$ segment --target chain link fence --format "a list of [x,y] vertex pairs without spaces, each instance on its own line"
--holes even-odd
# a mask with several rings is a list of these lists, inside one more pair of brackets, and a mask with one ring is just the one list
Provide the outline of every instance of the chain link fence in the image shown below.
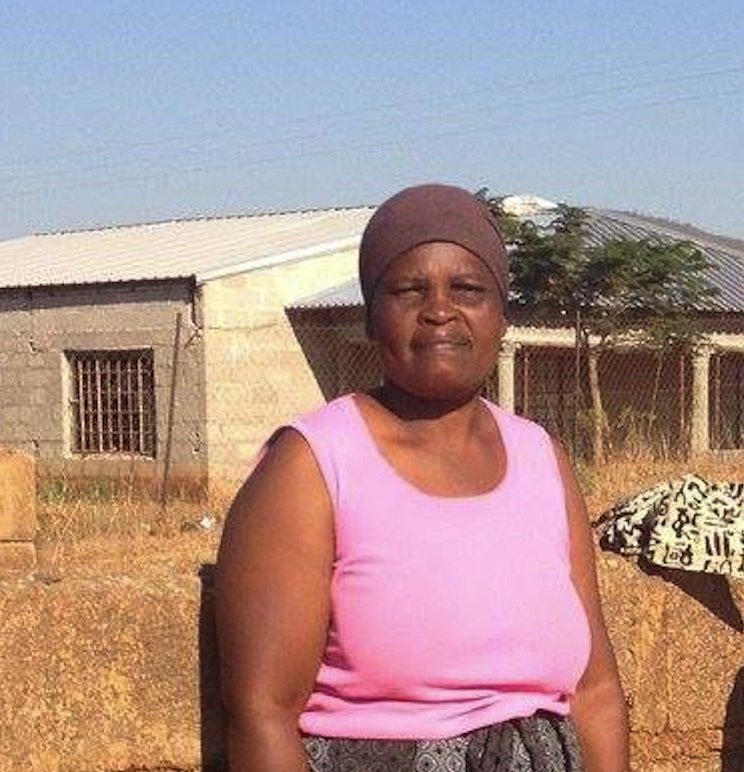
[[681,456],[686,454],[689,443],[689,418],[691,406],[691,369],[688,356],[672,353],[661,354],[647,351],[603,351],[597,356],[598,386],[593,397],[590,385],[588,360],[584,351],[572,349],[522,346],[517,353],[515,380],[516,396],[515,411],[540,423],[572,450],[575,455],[588,458],[592,453],[598,402],[604,415],[604,447],[608,454],[646,455],[649,451],[664,456]]
[[744,448],[744,353],[715,353],[710,360],[710,418],[711,444],[714,449],[731,450]]
[[[692,401],[692,365],[689,353],[625,350],[600,352],[598,359],[598,392],[605,417],[604,443],[606,454],[674,457],[685,456],[689,450]],[[578,457],[592,456],[596,397],[592,398],[587,357],[583,351],[572,348],[521,345],[517,347],[514,360],[514,411],[541,424]],[[346,393],[369,389],[381,381],[381,373],[374,346],[366,341],[361,322],[348,321],[331,324],[294,323],[295,331],[325,398],[329,400]],[[711,449],[716,450],[744,449],[744,353],[717,353],[711,357],[709,395]],[[484,388],[484,396],[499,402],[498,372],[494,372]]]

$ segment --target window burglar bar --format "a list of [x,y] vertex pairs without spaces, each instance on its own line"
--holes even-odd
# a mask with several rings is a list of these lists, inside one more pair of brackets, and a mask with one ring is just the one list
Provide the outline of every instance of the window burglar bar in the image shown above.
[[154,373],[152,351],[102,351],[72,352],[68,354],[71,377],[71,398],[74,452],[84,454],[103,454],[114,453],[133,454],[154,457],[156,447]]

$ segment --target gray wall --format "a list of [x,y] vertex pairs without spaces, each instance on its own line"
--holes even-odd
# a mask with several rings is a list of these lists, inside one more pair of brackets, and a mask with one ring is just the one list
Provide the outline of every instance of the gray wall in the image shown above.
[[[350,278],[356,270],[356,250],[350,250],[210,281],[197,289],[187,280],[12,290],[0,290],[0,445],[26,450],[36,455],[41,474],[75,477],[161,478],[163,472],[176,317],[182,313],[182,332],[173,427],[171,478],[176,484],[208,483],[211,491],[231,491],[247,474],[257,451],[276,428],[293,417],[323,403],[324,397],[284,311],[285,305]],[[69,368],[66,353],[72,350],[131,349],[153,349],[156,392],[157,450],[155,459],[94,455],[83,458],[72,452]]]
[[356,271],[357,251],[349,250],[210,281],[203,286],[205,352],[206,360],[207,427],[210,488],[230,492],[252,467],[257,452],[274,430],[294,417],[324,403],[324,397],[284,309],[289,304],[349,279]]
[[[136,477],[159,477],[163,470],[177,313],[182,313],[181,343],[175,396],[171,464],[173,480],[191,481],[205,478],[207,466],[203,340],[197,324],[199,312],[189,281],[79,286],[0,291],[0,445],[23,449],[37,456],[41,473],[76,476]],[[156,398],[157,446],[156,459],[131,459],[113,455],[81,458],[72,452],[70,433],[69,374],[65,352],[73,350],[151,348],[153,352]]]

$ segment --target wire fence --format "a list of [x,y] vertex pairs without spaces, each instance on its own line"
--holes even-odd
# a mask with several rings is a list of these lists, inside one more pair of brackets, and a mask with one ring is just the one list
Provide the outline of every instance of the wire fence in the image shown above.
[[727,352],[713,355],[710,368],[711,378],[710,392],[711,398],[710,421],[712,447],[724,450],[744,448],[744,354]]
[[[583,351],[572,348],[521,345],[517,347],[514,359],[514,412],[536,421],[561,440],[576,456],[590,457],[594,450],[597,393],[605,417],[604,444],[607,454],[656,454],[668,457],[685,456],[689,451],[692,403],[692,362],[689,353],[639,350],[603,351],[598,356],[598,389],[592,394],[587,357]],[[381,381],[381,372],[375,349],[364,337],[358,325],[295,325],[295,331],[325,398],[329,400],[346,393],[369,389]],[[710,362],[709,404],[710,447],[714,450],[744,449],[744,353],[713,353]],[[498,371],[494,371],[484,388],[484,395],[499,402]]]
[[645,351],[603,351],[598,356],[598,387],[593,398],[590,385],[589,364],[583,350],[523,346],[518,352],[515,379],[516,396],[515,407],[516,412],[539,422],[568,446],[576,456],[587,457],[593,453],[598,401],[604,418],[604,445],[607,453],[643,455],[651,451],[666,456],[684,456],[688,449],[691,402],[691,368],[687,357],[679,354],[661,354]]

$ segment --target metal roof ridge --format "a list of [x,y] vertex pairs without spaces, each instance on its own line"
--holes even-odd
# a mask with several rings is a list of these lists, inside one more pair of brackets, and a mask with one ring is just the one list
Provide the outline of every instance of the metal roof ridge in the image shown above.
[[[683,241],[694,243],[702,247],[728,253],[744,259],[744,251],[727,244],[719,243],[716,235],[700,229],[696,226],[673,221],[657,222],[654,217],[624,212],[620,210],[611,210],[591,208],[586,209],[591,213],[627,225],[631,225],[652,232],[657,231],[661,234]],[[683,232],[687,226],[694,229],[698,232],[694,235]]]
[[299,261],[311,257],[317,257],[322,255],[331,254],[358,246],[361,240],[361,236],[351,236],[306,247],[299,248],[275,254],[270,253],[262,257],[237,262],[230,265],[211,269],[195,274],[196,283],[202,284],[212,280],[223,278],[242,273],[246,273],[287,263]]
[[365,204],[361,205],[343,205],[324,207],[312,207],[281,210],[260,210],[253,212],[235,212],[226,214],[200,215],[167,218],[159,220],[104,225],[36,232],[0,241],[0,243],[28,238],[42,238],[52,236],[58,236],[113,231],[183,223],[249,219],[261,217],[273,217],[297,214],[328,213],[349,211],[374,210],[376,205]]

